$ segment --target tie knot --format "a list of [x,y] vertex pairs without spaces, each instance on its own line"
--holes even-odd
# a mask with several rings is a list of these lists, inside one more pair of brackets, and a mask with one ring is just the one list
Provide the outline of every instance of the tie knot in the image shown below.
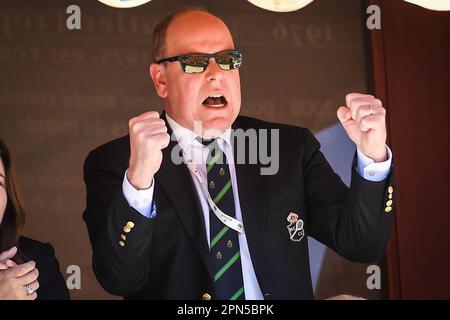
[[198,142],[202,144],[203,146],[208,147],[216,141],[216,138],[212,139],[205,139],[199,136],[195,138]]

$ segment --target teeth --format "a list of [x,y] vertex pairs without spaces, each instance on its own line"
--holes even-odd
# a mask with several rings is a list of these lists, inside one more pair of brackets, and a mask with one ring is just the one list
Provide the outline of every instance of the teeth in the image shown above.
[[[227,103],[226,99],[221,93],[217,93],[209,96],[203,102],[204,105],[210,107],[217,108],[224,107]],[[212,99],[212,101],[207,101],[208,99]],[[211,102],[212,102],[212,104],[208,103]]]

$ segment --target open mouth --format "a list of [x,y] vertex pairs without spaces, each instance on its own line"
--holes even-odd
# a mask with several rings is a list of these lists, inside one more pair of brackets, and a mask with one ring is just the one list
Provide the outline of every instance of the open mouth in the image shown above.
[[225,97],[222,95],[219,94],[215,95],[211,95],[206,98],[202,103],[203,105],[207,107],[218,108],[224,107],[227,105],[227,101]]

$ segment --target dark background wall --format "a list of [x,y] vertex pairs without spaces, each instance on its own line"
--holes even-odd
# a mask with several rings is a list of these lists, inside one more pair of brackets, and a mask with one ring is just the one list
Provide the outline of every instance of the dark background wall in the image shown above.
[[388,106],[390,142],[395,151],[397,188],[397,209],[396,224],[387,253],[387,265],[389,272],[389,297],[397,299],[450,299],[450,208],[448,183],[450,179],[450,49],[450,12],[439,12],[427,10],[401,1],[382,0],[371,2],[381,5],[383,29],[372,33],[375,85],[377,94]]
[[[64,277],[68,265],[79,265],[82,272],[82,289],[71,291],[72,298],[100,299],[109,297],[98,284],[91,270],[91,251],[85,226],[81,219],[85,198],[82,168],[87,153],[98,145],[127,133],[127,120],[149,109],[161,110],[161,102],[156,96],[147,70],[151,61],[151,31],[156,21],[181,4],[200,4],[225,18],[234,36],[236,45],[246,50],[244,65],[241,71],[243,101],[241,113],[264,119],[309,127],[316,134],[337,124],[336,109],[343,104],[345,94],[351,91],[366,92],[368,87],[366,44],[364,38],[365,19],[363,2],[356,0],[317,0],[302,10],[292,13],[272,13],[256,7],[244,0],[185,1],[156,0],[134,9],[112,9],[93,0],[17,0],[0,4],[0,136],[8,142],[17,160],[18,178],[23,190],[27,212],[26,235],[54,244]],[[370,298],[379,298],[383,292],[366,290],[366,266],[348,262],[327,251],[316,292],[318,299],[340,293],[358,294]],[[82,30],[71,31],[66,28],[66,7],[74,3],[81,7]],[[341,142],[337,136],[328,135],[325,140],[336,147]],[[344,152],[337,147],[335,153]]]

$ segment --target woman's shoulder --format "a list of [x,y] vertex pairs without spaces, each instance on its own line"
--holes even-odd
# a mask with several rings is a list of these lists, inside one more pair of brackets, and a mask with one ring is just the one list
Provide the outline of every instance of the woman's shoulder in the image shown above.
[[47,259],[54,255],[54,250],[51,244],[42,242],[22,235],[19,239],[19,247],[24,259],[28,261],[31,260],[36,260]]
[[27,247],[44,249],[45,248],[49,245],[50,245],[49,243],[45,243],[29,237],[25,236],[20,236],[19,239],[19,245],[22,245]]

